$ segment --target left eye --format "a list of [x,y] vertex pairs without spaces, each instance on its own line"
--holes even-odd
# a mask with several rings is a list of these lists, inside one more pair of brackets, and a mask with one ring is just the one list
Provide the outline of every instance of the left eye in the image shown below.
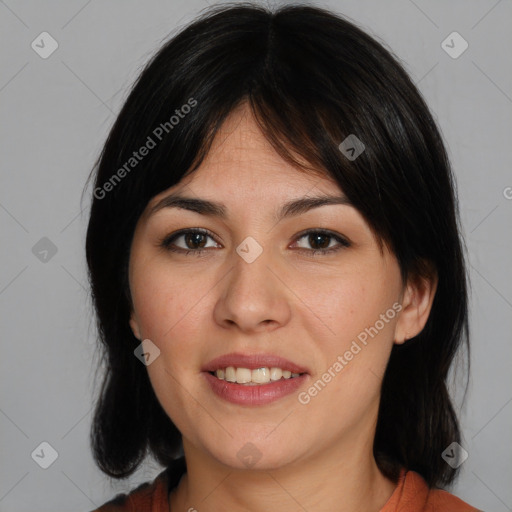
[[[193,253],[197,255],[205,252],[207,237],[211,238],[215,242],[214,247],[216,243],[212,234],[206,230],[196,228],[181,231],[168,236],[158,243],[165,249],[174,252],[180,252],[188,254]],[[302,250],[305,250],[313,255],[317,254],[323,254],[337,251],[344,247],[349,247],[350,243],[344,238],[339,235],[329,231],[323,230],[309,230],[296,238],[295,244],[304,239],[313,248],[298,247]],[[183,238],[186,247],[181,247],[176,244],[176,241]],[[334,246],[330,245],[332,241],[338,242]]]
[[[343,247],[348,247],[350,246],[349,242],[342,237],[329,231],[319,230],[311,230],[301,235],[297,240],[305,239],[308,244],[313,247],[312,254],[333,252],[339,250]],[[330,246],[330,242],[334,241],[339,243],[338,245]]]

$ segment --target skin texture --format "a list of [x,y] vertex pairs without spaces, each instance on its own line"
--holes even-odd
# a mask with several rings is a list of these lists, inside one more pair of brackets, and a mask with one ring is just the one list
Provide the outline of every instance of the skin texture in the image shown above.
[[[436,279],[412,281],[403,286],[397,260],[387,249],[382,254],[366,222],[356,209],[347,205],[325,205],[276,223],[272,215],[284,202],[302,197],[343,192],[330,178],[304,174],[283,160],[265,139],[245,104],[229,115],[199,169],[151,200],[138,222],[131,247],[129,277],[134,306],[130,324],[137,339],[149,339],[160,349],[160,356],[146,368],[161,405],[182,433],[188,471],[170,497],[171,510],[229,511],[294,511],[301,509],[330,512],[378,511],[392,495],[395,485],[379,472],[372,451],[383,373],[393,345],[418,334],[426,323],[436,288]],[[306,406],[299,402],[296,392],[268,405],[251,407],[232,404],[214,396],[201,373],[201,367],[213,358],[229,352],[276,354],[308,368],[310,374],[301,392],[310,387],[345,352],[364,329],[375,324],[396,302],[403,307],[362,349]],[[222,202],[228,210],[227,221],[181,209],[167,207],[150,216],[148,210],[166,195],[179,190],[186,196]],[[216,236],[190,240],[180,236],[173,244],[190,251],[206,245],[203,255],[170,252],[159,246],[159,240],[184,228],[206,228]],[[351,247],[342,247],[333,237],[316,243],[296,234],[311,227],[331,230],[350,240]],[[255,239],[264,250],[256,260],[249,264],[234,251],[248,235]],[[262,458],[250,469],[236,455],[247,442],[255,444]],[[311,256],[312,249],[340,246],[337,252]]]

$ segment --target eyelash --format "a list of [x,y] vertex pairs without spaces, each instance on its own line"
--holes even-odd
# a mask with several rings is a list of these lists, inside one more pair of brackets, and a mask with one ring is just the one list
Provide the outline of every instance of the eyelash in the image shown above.
[[[199,256],[210,249],[185,249],[173,247],[172,244],[176,239],[184,235],[191,234],[202,234],[210,237],[215,241],[216,241],[211,232],[207,230],[199,228],[193,228],[179,231],[165,237],[158,242],[159,246],[168,251],[185,254],[186,255],[193,253],[197,256]],[[295,240],[297,241],[311,234],[318,234],[326,236],[336,240],[341,245],[325,249],[298,249],[308,251],[311,256],[324,255],[336,252],[351,245],[346,239],[330,231],[321,229],[310,229],[300,234]]]

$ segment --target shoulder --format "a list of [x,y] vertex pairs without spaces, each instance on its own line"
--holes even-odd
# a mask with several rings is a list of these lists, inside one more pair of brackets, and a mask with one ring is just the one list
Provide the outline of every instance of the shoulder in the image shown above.
[[173,464],[157,475],[153,481],[142,483],[127,494],[123,493],[119,494],[93,511],[91,512],[140,512],[141,510],[155,512],[167,512],[169,509],[169,503],[168,499],[170,491],[175,487],[186,469],[184,460],[182,456],[180,459],[175,460]]
[[447,509],[449,507],[450,512],[483,512],[454,495],[444,490],[431,490],[427,505],[425,512],[433,512]]
[[409,470],[402,469],[397,487],[385,506],[380,512],[395,512],[395,510],[407,510],[410,512],[439,512],[447,510],[451,512],[483,512],[478,509],[470,505],[456,496],[444,490],[438,489],[430,489],[424,479],[419,473]]
[[161,505],[162,499],[166,500],[166,495],[165,490],[167,486],[165,483],[165,471],[157,476],[152,482],[146,482],[131,490],[128,494],[124,493],[118,494],[113,498],[92,512],[132,512],[140,510],[144,510],[153,511],[157,503]]

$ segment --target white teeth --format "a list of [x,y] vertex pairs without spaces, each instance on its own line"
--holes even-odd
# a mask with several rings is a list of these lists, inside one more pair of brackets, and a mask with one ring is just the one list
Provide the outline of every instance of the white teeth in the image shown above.
[[[236,382],[236,372],[234,367],[227,367],[225,371],[225,380],[231,382]],[[222,378],[218,375],[217,373],[217,377],[220,378]]]
[[242,384],[251,382],[252,374],[251,370],[246,368],[237,368],[236,371],[236,382]]
[[255,369],[251,371],[251,381],[257,383],[266,383],[270,382],[270,372],[268,368],[264,367],[265,368]]
[[273,381],[279,380],[281,379],[283,375],[283,371],[279,368],[273,367],[270,370],[270,379]]
[[230,366],[224,369],[219,369],[214,372],[218,379],[235,383],[249,385],[265,384],[273,381],[277,381],[282,378],[287,379],[299,377],[300,373],[293,373],[290,371],[275,367],[270,368],[266,367],[251,370],[247,368],[237,368]]

